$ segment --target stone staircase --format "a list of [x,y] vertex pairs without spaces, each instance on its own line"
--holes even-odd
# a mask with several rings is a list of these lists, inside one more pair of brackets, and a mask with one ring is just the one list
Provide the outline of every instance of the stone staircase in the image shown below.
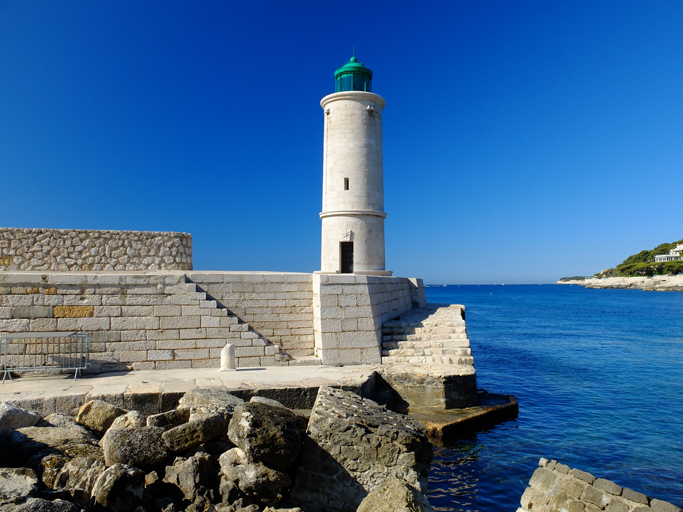
[[425,308],[413,309],[399,317],[383,324],[382,345],[382,364],[442,364],[473,365],[474,361],[467,336],[463,305],[428,304]]
[[[205,307],[215,308],[215,310],[220,311],[219,316],[224,317],[221,321],[221,335],[227,340],[234,344],[236,348],[236,362],[239,367],[241,357],[249,358],[260,357],[259,366],[268,366],[272,365],[283,366],[300,366],[321,365],[321,359],[312,356],[295,358],[290,355],[261,335],[248,324],[235,315],[226,307],[206,292],[198,285],[191,281],[186,275],[186,293],[195,299],[199,299]],[[249,355],[241,356],[241,349],[255,347],[265,347],[262,356]],[[246,365],[253,366],[253,362]]]

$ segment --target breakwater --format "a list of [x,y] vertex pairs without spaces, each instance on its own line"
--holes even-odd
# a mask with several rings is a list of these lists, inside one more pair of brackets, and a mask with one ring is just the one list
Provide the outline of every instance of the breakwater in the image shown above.
[[539,467],[533,474],[521,499],[521,506],[517,511],[550,512],[557,510],[566,510],[572,512],[594,511],[605,510],[609,512],[681,512],[680,508],[672,504],[624,487],[604,478],[598,478],[587,472],[567,466],[554,460],[549,461],[545,458],[540,458]]

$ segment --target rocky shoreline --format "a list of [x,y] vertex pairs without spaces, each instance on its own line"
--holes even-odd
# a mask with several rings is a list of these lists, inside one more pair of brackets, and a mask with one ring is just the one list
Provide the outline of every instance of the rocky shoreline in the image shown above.
[[556,284],[585,286],[586,288],[597,289],[634,289],[648,291],[683,291],[683,275],[665,275],[661,276],[615,277],[596,279],[558,281]]
[[145,417],[140,411],[126,410],[98,399],[85,403],[74,417],[60,414],[40,415],[9,403],[0,403],[0,441],[4,449],[0,453],[0,510],[11,512],[80,512],[84,511],[141,512],[220,512],[413,511],[428,512],[432,510],[425,496],[433,447],[422,424],[348,391],[321,386],[309,419],[274,400],[255,396],[248,402],[220,389],[196,389],[185,393],[174,410]]

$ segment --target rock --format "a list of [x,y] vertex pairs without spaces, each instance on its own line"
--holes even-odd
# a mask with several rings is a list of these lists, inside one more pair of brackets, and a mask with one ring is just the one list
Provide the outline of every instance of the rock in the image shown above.
[[178,409],[155,415],[148,416],[146,422],[147,426],[152,426],[161,427],[167,430],[178,426],[189,421],[190,419],[190,409]]
[[164,430],[159,427],[133,427],[120,429],[108,429],[102,441],[105,463],[108,467],[117,464],[123,464],[136,467],[145,470],[150,470],[164,463],[170,454],[167,446],[162,437]]
[[218,467],[214,460],[207,454],[198,454],[187,459],[177,458],[173,465],[166,467],[164,482],[175,485],[182,491],[185,499],[191,502],[202,510],[214,502],[218,495]]
[[35,425],[40,421],[41,417],[39,414],[32,412],[7,402],[0,402],[0,430],[5,429],[15,429],[25,427],[30,427]]
[[81,512],[81,509],[70,502],[59,499],[52,501],[45,500],[40,498],[29,498],[26,503],[16,508],[13,512]]
[[231,418],[235,407],[245,401],[225,391],[216,389],[195,389],[188,392],[179,400],[178,410],[190,409],[190,414],[189,421],[204,419],[217,413],[222,415],[227,425]]
[[84,457],[77,457],[65,464],[55,478],[52,487],[58,490],[63,490],[69,493],[74,499],[83,504],[87,504],[91,496],[95,484],[100,476],[106,468],[102,461]]
[[39,452],[29,459],[27,466],[34,470],[40,481],[48,488],[53,488],[54,481],[64,465],[70,460],[70,457],[64,454],[49,449],[44,451]]
[[101,400],[92,400],[81,406],[75,419],[76,423],[83,425],[90,429],[103,434],[111,425],[116,418],[128,412]]
[[272,507],[268,507],[263,510],[263,512],[304,512],[299,507],[289,508],[280,508],[276,509]]
[[242,492],[261,501],[267,505],[272,505],[282,500],[285,489],[291,485],[291,479],[287,474],[268,467],[262,463],[249,460],[246,454],[239,448],[234,448],[221,455],[219,461],[223,475],[230,481],[235,483]]
[[66,415],[57,413],[53,413],[43,418],[41,423],[36,426],[43,427],[50,427],[73,428],[78,428],[83,429],[84,427],[80,426],[75,422],[73,417]]
[[242,404],[235,408],[228,430],[228,436],[251,460],[260,461],[281,468],[290,467],[300,452],[305,434],[305,427],[302,419],[290,410],[277,406],[256,402]]
[[382,487],[390,476],[394,475],[402,479],[422,493],[426,493],[427,481],[432,454],[432,447],[421,424],[411,418],[389,411],[369,400],[363,399],[353,393],[321,386],[312,411],[308,427],[309,437],[305,443],[289,496],[307,512],[355,510],[366,495]]
[[187,392],[179,401],[178,409],[188,409],[194,407],[203,407],[222,408],[226,410],[231,414],[235,407],[245,401],[225,391],[216,389],[194,389]]
[[117,417],[111,424],[110,428],[125,428],[142,427],[146,426],[146,422],[145,418],[142,414],[137,411],[131,411],[123,415]]
[[102,452],[98,445],[95,436],[80,427],[76,428],[48,427],[25,427],[12,432],[8,440],[8,444],[17,465],[22,465],[32,457],[40,452],[46,454],[50,451],[65,454],[70,457],[83,456],[88,456],[101,459],[103,457]]
[[376,489],[365,497],[358,508],[356,512],[433,512],[432,508],[429,504],[427,498],[421,493],[401,479],[393,475],[386,479],[384,486]]
[[160,498],[154,500],[154,506],[162,512],[182,512],[182,506],[178,505],[168,498]]
[[38,489],[38,480],[34,471],[28,468],[0,468],[0,510],[7,512],[15,510],[17,505],[23,504],[26,500],[36,494]]
[[283,404],[276,400],[263,397],[259,396],[254,396],[250,398],[250,403],[260,403],[270,405],[276,407],[281,407],[286,408]]
[[144,493],[144,473],[136,468],[117,463],[103,471],[97,480],[92,491],[92,496],[98,504],[104,507],[111,512],[128,512],[135,511],[137,506],[142,502]]
[[208,441],[216,439],[225,434],[227,430],[227,426],[223,415],[219,413],[216,413],[203,419],[191,421],[180,425],[164,432],[162,436],[166,444],[172,451],[179,452]]
[[253,505],[248,505],[245,507],[236,508],[234,512],[258,512],[260,511],[260,507],[255,504],[251,504]]

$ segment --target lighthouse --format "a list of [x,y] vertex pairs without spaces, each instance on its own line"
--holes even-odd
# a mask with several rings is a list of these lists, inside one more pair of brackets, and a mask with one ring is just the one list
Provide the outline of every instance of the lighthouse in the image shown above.
[[354,57],[335,72],[335,92],[324,97],[320,103],[324,113],[323,202],[320,215],[322,222],[321,273],[333,273],[390,276],[391,272],[385,270],[384,209],[382,131],[382,112],[386,101],[380,96],[372,92],[372,72]]

